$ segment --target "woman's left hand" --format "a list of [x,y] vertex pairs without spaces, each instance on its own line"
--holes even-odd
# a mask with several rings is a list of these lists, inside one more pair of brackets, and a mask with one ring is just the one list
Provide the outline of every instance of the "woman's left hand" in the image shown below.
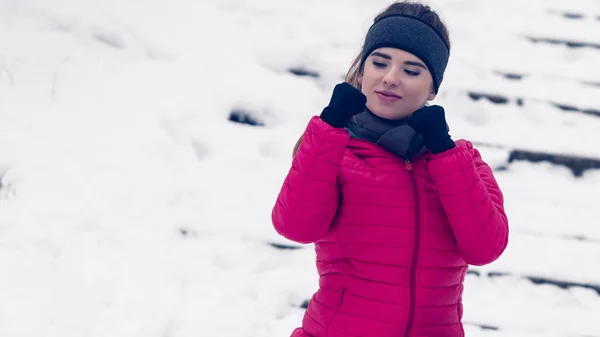
[[434,105],[432,106],[426,106],[414,112],[411,117],[408,123],[416,132],[422,135],[425,146],[434,154],[442,153],[455,147],[455,143],[450,137],[447,123],[445,119],[445,110],[440,106]]

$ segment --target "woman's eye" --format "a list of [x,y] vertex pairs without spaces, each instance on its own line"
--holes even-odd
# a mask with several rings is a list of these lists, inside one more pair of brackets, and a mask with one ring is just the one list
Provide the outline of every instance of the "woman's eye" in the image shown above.
[[410,76],[417,76],[421,73],[419,72],[413,71],[406,69],[405,68],[405,73],[409,75]]
[[373,61],[373,65],[377,68],[383,68],[387,65],[385,63],[377,62],[378,61]]

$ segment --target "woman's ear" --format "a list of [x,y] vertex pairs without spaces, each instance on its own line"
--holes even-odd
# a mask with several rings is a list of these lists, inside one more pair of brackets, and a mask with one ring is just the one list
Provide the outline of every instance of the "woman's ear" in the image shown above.
[[430,89],[430,93],[427,99],[429,101],[431,101],[435,99],[436,95],[435,91],[433,87],[433,84],[432,84]]
[[434,92],[431,92],[428,97],[427,100],[429,101],[433,101],[435,99],[436,95]]

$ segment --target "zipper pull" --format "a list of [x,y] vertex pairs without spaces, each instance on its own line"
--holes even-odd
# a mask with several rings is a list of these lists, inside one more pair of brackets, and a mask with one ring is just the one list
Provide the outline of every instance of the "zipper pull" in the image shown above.
[[405,160],[405,166],[408,171],[412,171],[413,170],[412,163],[411,164],[410,160]]

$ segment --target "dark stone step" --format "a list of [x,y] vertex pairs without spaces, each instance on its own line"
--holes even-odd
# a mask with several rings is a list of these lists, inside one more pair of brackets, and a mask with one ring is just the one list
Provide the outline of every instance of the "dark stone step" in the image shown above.
[[[504,77],[506,79],[514,81],[518,81],[521,80],[526,77],[530,75],[527,74],[506,72],[496,71],[495,73],[500,76]],[[583,84],[587,86],[600,87],[600,82],[584,81],[578,81]]]
[[582,83],[588,86],[600,87],[600,82],[593,82],[586,81],[582,82]]
[[239,110],[235,110],[230,113],[229,117],[229,121],[235,122],[236,123],[245,124],[253,126],[264,126],[264,122],[253,116],[253,114],[247,111]]
[[572,12],[564,12],[560,14],[565,18],[575,20],[580,20],[585,18],[586,16],[585,14]]
[[579,112],[600,117],[600,110],[596,109],[585,109],[576,107],[576,106],[558,103],[550,102],[552,105],[564,111],[571,112]]
[[188,237],[192,236],[193,237],[197,237],[198,235],[198,233],[196,231],[187,229],[185,228],[179,228],[179,234],[184,237]]
[[540,152],[527,150],[513,149],[509,153],[508,163],[512,163],[514,161],[528,161],[533,163],[546,162],[556,165],[561,165],[570,169],[576,177],[581,177],[585,171],[592,169],[600,169],[600,159],[587,157],[575,156]]
[[[585,157],[581,156],[560,154],[519,149],[511,149],[505,146],[501,145],[483,142],[473,142],[474,146],[507,150],[509,153],[509,157],[507,160],[507,164],[509,164],[514,161],[528,161],[533,163],[537,163],[545,161],[555,165],[562,165],[572,170],[572,171],[576,177],[580,176],[587,170],[600,168],[600,158]],[[507,165],[502,165],[494,168],[494,170],[501,171],[505,171],[509,169]],[[570,237],[570,239],[585,240],[589,240],[588,238],[582,237]]]
[[[470,99],[474,101],[478,101],[484,98],[494,104],[504,105],[508,104],[512,102],[518,106],[524,106],[526,99],[519,97],[515,98],[511,98],[505,95],[484,93],[479,92],[469,91],[467,93]],[[548,102],[553,106],[563,111],[570,112],[577,112],[589,115],[600,117],[600,109],[586,108],[580,108],[574,105],[552,102]]]
[[562,234],[551,234],[539,231],[525,230],[515,230],[515,232],[522,234],[540,238],[541,237],[546,237],[550,238],[563,240],[568,241],[573,241],[584,242],[594,244],[600,244],[600,240],[588,237],[584,235],[580,235],[574,234],[576,235]]
[[125,49],[125,46],[121,40],[118,36],[119,35],[107,34],[103,32],[97,32],[91,34],[91,37],[95,40],[105,45],[115,49]]
[[308,70],[304,68],[300,67],[295,67],[288,69],[288,73],[289,72],[297,76],[306,77],[316,78],[320,78],[321,77],[319,73],[315,71]]
[[480,277],[481,275],[482,274],[478,271],[474,270],[468,270],[467,273],[467,275],[473,275],[477,277]]
[[595,291],[600,296],[600,285],[594,284],[574,282],[564,281],[555,280],[546,278],[538,277],[526,277],[528,280],[537,285],[552,285],[567,290],[571,288],[582,288],[591,290]]
[[477,101],[483,98],[495,104],[506,104],[508,103],[512,100],[506,96],[493,94],[488,94],[484,93],[474,92],[470,91],[472,92],[468,92],[468,95],[472,100]]
[[[528,74],[516,73],[497,71],[494,73],[496,74],[503,77],[508,80],[517,81],[521,80],[526,77],[529,76]],[[578,81],[581,83],[587,86],[600,87],[600,82],[584,81]]]
[[[526,279],[536,285],[551,285],[563,289],[567,290],[571,288],[580,288],[589,289],[595,291],[600,297],[600,284],[581,283],[579,282],[565,281],[535,276],[522,276],[518,278]],[[502,272],[488,272],[485,276],[489,278],[508,277],[518,277],[510,273]],[[478,277],[482,276],[480,272],[475,270],[470,270],[466,273],[469,275],[473,275]]]
[[528,75],[524,74],[512,73],[502,72],[497,72],[495,73],[503,77],[510,80],[521,80],[526,76]]
[[278,243],[270,242],[266,243],[273,248],[280,250],[298,250],[304,248],[300,246],[282,244]]
[[473,323],[465,322],[463,324],[465,325],[477,327],[483,330],[488,331],[499,331],[502,330],[498,327],[489,325]]
[[534,43],[540,43],[553,44],[564,45],[570,48],[589,48],[600,49],[600,43],[582,42],[583,41],[566,40],[551,38],[549,38],[525,37],[530,41]]

